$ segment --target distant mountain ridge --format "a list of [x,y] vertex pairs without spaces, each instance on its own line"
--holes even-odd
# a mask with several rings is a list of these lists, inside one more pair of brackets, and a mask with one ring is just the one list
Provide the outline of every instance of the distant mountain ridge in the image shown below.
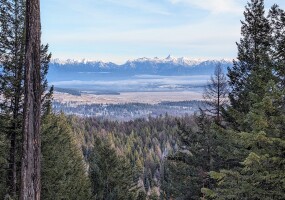
[[157,58],[159,57],[150,58],[144,57],[132,60],[128,60],[123,64],[116,64],[112,62],[107,62],[99,61],[101,60],[96,61],[85,59],[79,60],[71,59],[63,60],[56,58],[57,59],[52,59],[50,63],[52,65],[93,65],[101,67],[105,67],[110,65],[113,66],[121,66],[141,63],[166,64],[166,63],[175,65],[192,66],[209,63],[208,64],[218,63],[227,64],[232,63],[232,60],[228,59],[191,59],[184,57],[176,58],[169,55],[168,57],[164,58]]
[[85,59],[79,61],[70,59],[64,61],[57,59],[52,60],[50,63],[50,67],[48,77],[48,81],[59,81],[82,80],[87,81],[97,79],[95,80],[117,79],[129,77],[133,77],[139,75],[149,75],[168,76],[201,75],[209,75],[213,74],[215,66],[218,64],[220,64],[226,72],[227,67],[232,67],[232,61],[224,59],[218,60],[194,59],[189,59],[184,57],[180,58],[176,58],[169,55],[168,57],[162,59],[157,57],[153,58],[140,58],[133,60],[129,60],[125,63],[120,65],[111,62],[93,61],[89,61]]
[[216,66],[221,65],[225,73],[227,73],[227,68],[232,66],[232,61],[224,59],[218,60],[213,60],[178,58],[170,56],[162,59],[158,58],[140,58],[133,60],[129,60],[123,64],[119,65],[111,62],[81,60],[79,61],[70,59],[65,61],[57,59],[51,61],[48,75],[47,77],[50,84],[59,88],[76,89],[83,91],[102,92],[147,91],[168,91],[189,90],[193,91],[193,87],[201,87],[206,84],[210,77],[214,72]]

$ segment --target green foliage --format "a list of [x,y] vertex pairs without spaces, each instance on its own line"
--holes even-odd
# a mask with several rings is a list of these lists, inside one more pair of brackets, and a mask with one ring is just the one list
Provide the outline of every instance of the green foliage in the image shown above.
[[[231,108],[241,113],[246,112],[247,113],[256,97],[258,99],[263,97],[264,89],[264,85],[273,78],[272,73],[268,73],[272,71],[272,66],[270,58],[270,42],[271,40],[270,35],[271,29],[269,24],[269,20],[265,17],[264,2],[263,0],[251,0],[246,7],[246,10],[244,14],[245,19],[242,23],[241,33],[242,37],[237,45],[238,49],[238,54],[237,61],[234,62],[233,68],[229,68],[228,75],[230,79],[229,83],[231,88],[231,91],[229,96],[231,103]],[[253,91],[258,95],[251,99],[250,94]]]
[[177,159],[178,160],[166,160],[163,166],[164,168],[161,175],[162,182],[161,189],[161,196],[165,199],[169,199],[173,198],[178,199],[198,199],[200,195],[200,188],[203,181],[203,177],[198,175],[199,172],[204,173],[193,166],[189,165],[184,162]]
[[146,200],[147,198],[147,193],[146,195],[145,191],[141,190],[138,192],[137,198],[136,196],[136,200]]
[[224,135],[224,131],[215,123],[211,116],[210,117],[201,111],[200,115],[196,116],[194,121],[191,125],[184,122],[179,122],[179,134],[181,142],[179,151],[172,155],[168,156],[168,157],[164,164],[164,172],[162,176],[163,181],[162,186],[163,193],[166,199],[174,198],[185,199],[198,199],[202,197],[201,188],[213,188],[215,182],[208,175],[209,171],[218,169],[223,166],[228,165],[234,161],[228,161],[228,154],[225,154],[230,148],[226,140],[227,136]]
[[[6,153],[5,158],[9,164],[5,166],[6,172],[3,176],[3,180],[6,182],[7,194],[15,199],[19,196],[19,185],[21,158],[22,135],[23,113],[24,85],[23,87],[24,77],[25,38],[25,12],[26,6],[24,0],[0,0],[0,66],[1,70],[0,81],[0,87],[1,101],[0,105],[1,113],[6,120],[4,124],[6,129],[1,131],[2,136],[5,137],[7,150]],[[43,94],[47,88],[47,82],[46,77],[48,70],[48,66],[51,56],[48,52],[48,45],[44,46],[42,44],[41,49],[41,94]],[[50,97],[49,93],[43,97],[42,101],[43,105]]]
[[[94,149],[95,151],[99,139],[113,150],[110,150],[120,157],[124,157],[125,162],[131,169],[132,173],[131,180],[149,196],[154,191],[159,194],[161,166],[161,162],[167,154],[175,151],[178,138],[176,137],[177,127],[177,122],[175,118],[167,116],[155,118],[143,119],[138,119],[134,121],[124,122],[115,122],[93,118],[78,118],[73,116],[69,118],[74,130],[75,136],[78,140],[77,143],[81,145],[85,159],[91,165],[89,158]],[[190,117],[185,117],[184,121],[191,121]],[[118,185],[117,187],[122,187]]]
[[[217,187],[210,191],[204,191],[209,199],[211,194],[215,194],[218,199],[285,199],[285,187],[284,182],[285,178],[284,145],[285,122],[284,97],[285,93],[284,91],[282,74],[280,57],[285,52],[281,45],[280,41],[284,40],[284,35],[280,35],[279,30],[281,31],[284,26],[284,12],[275,5],[271,10],[267,19],[265,16],[263,1],[259,0],[252,0],[246,8],[245,19],[243,23],[241,44],[238,44],[239,55],[238,57],[239,61],[229,73],[232,88],[231,99],[231,104],[229,111],[231,117],[227,125],[233,127],[237,137],[232,142],[240,145],[239,154],[239,161],[240,165],[235,165],[228,169],[222,168],[217,172],[211,172],[210,174],[213,179],[217,180]],[[242,81],[243,87],[239,85]]]
[[[285,67],[285,12],[276,5],[272,7],[266,17],[263,0],[250,0],[244,13],[245,18],[242,22],[241,37],[238,47],[238,56],[233,67],[229,69],[230,105],[222,110],[225,122],[213,124],[212,115],[218,115],[223,104],[209,101],[210,107],[218,108],[210,116],[202,112],[197,116],[178,119],[167,116],[163,117],[143,119],[127,122],[114,122],[88,118],[71,117],[67,119],[62,115],[51,114],[51,101],[53,88],[43,96],[42,145],[42,199],[127,199],[131,200],[162,199],[285,199],[285,163],[284,159],[285,145]],[[0,199],[6,195],[17,197],[17,186],[11,181],[16,179],[12,172],[13,166],[19,167],[22,116],[24,53],[24,1],[16,1],[0,0],[0,61],[2,69],[0,79],[0,93],[5,97],[0,107]],[[41,45],[41,93],[47,90],[46,74],[51,56],[48,52],[48,46]],[[217,99],[216,90],[219,83],[213,78],[206,97]],[[225,77],[221,76],[222,83],[221,88],[225,87]],[[89,183],[88,171],[91,179]],[[224,92],[221,97],[224,101]],[[220,122],[220,116],[216,121]]]
[[[285,14],[277,5],[273,6],[267,18],[265,15],[264,0],[252,0],[246,5],[245,19],[242,23],[242,37],[238,44],[238,60],[234,62],[233,68],[229,68],[230,104],[223,112],[226,122],[216,126],[207,121],[207,116],[202,113],[196,122],[197,126],[186,128],[180,125],[180,133],[182,145],[179,152],[168,158],[164,175],[164,180],[166,184],[164,188],[164,197],[168,199],[173,198],[191,199],[185,191],[191,193],[191,189],[195,189],[194,194],[204,199],[285,199],[285,172],[284,149],[285,119],[284,98],[285,94],[284,85],[284,59],[285,52],[284,41]],[[181,173],[188,169],[192,169],[182,177]],[[187,180],[188,191],[182,183]],[[196,170],[201,169],[202,174]]]
[[43,119],[42,136],[42,199],[64,199],[85,200],[90,199],[90,185],[86,169],[80,152],[75,143],[70,126],[63,115],[55,116],[57,115],[50,114]]
[[1,113],[5,119],[5,130],[2,130],[1,134],[6,140],[6,147],[7,149],[5,158],[9,164],[5,167],[7,171],[4,175],[3,179],[6,183],[7,191],[7,195],[16,198],[17,194],[18,171],[20,159],[20,155],[16,153],[20,151],[20,145],[22,124],[23,92],[24,57],[24,15],[25,11],[24,7],[25,5],[23,1],[14,1],[0,0],[0,66],[1,70],[0,83],[0,93],[2,97],[0,105]]
[[132,176],[133,172],[129,164],[125,158],[117,155],[115,150],[111,146],[108,140],[101,140],[96,137],[94,147],[89,160],[90,164],[90,176],[92,184],[92,188],[94,199],[105,199],[107,200],[116,199],[120,200],[127,199],[133,196],[135,191],[136,183],[134,183]]
[[6,122],[5,118],[1,115],[0,116],[0,198],[4,197],[7,193],[7,187],[6,183],[7,173],[8,164],[7,159],[8,151],[7,140],[3,132],[5,132],[5,127],[4,125]]

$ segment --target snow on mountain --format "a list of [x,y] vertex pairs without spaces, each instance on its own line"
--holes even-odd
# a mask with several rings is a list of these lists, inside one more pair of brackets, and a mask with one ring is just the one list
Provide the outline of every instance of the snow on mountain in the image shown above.
[[86,65],[98,65],[98,66],[103,68],[109,66],[107,65],[112,65],[123,66],[128,65],[132,67],[139,63],[160,64],[166,64],[164,63],[176,65],[191,66],[196,66],[202,64],[207,65],[218,64],[216,63],[225,64],[232,64],[232,60],[226,59],[215,60],[207,59],[190,59],[185,57],[177,58],[174,57],[170,55],[165,58],[157,58],[159,57],[150,58],[144,57],[132,60],[128,60],[125,64],[121,65],[119,65],[109,62],[106,63],[102,61],[95,61],[84,59],[80,60],[70,59],[64,60],[56,59],[52,59],[50,63],[56,65],[77,65],[81,64]]
[[216,65],[220,64],[226,73],[226,68],[232,66],[232,61],[224,59],[218,60],[194,59],[190,59],[183,57],[177,58],[170,55],[165,58],[148,58],[144,57],[132,60],[129,60],[125,63],[121,65],[109,62],[97,61],[92,61],[84,59],[82,60],[77,60],[69,59],[64,61],[57,59],[53,59],[50,64],[48,79],[50,81],[75,80],[92,80],[95,78],[104,80],[110,78],[135,77],[137,75],[150,75],[167,76],[198,75],[209,75],[213,74]]

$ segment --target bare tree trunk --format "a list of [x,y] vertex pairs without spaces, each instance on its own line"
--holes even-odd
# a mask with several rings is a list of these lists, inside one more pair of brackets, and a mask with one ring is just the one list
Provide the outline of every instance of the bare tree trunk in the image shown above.
[[41,43],[40,38],[41,34],[40,15],[40,0],[26,0],[26,32],[25,77],[24,111],[23,132],[23,150],[21,172],[21,189],[20,200],[39,200],[41,191],[40,182],[40,142],[40,124],[41,102],[41,91],[40,60],[40,45]]

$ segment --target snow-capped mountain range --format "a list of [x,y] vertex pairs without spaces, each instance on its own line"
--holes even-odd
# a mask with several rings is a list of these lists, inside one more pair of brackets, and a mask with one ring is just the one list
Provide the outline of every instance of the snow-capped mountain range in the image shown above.
[[133,60],[129,60],[123,64],[119,65],[111,62],[91,61],[84,59],[79,61],[70,59],[64,61],[57,59],[51,60],[48,76],[48,82],[52,85],[62,88],[80,88],[80,90],[107,91],[152,91],[179,90],[187,90],[190,88],[205,85],[214,71],[216,66],[220,64],[226,74],[227,68],[232,66],[232,61],[224,59],[218,60],[214,60],[178,58],[169,56],[163,59],[157,58],[140,58]]
[[217,63],[226,64],[231,64],[233,60],[229,59],[191,59],[184,57],[176,58],[170,55],[165,58],[157,58],[159,57],[150,58],[144,57],[132,60],[128,60],[125,64],[121,65],[117,65],[117,64],[111,62],[95,61],[86,59],[78,60],[72,59],[62,60],[57,58],[51,60],[51,64],[54,65],[76,65],[80,64],[87,65],[97,65],[100,67],[105,67],[109,65],[115,65],[119,66],[130,65],[140,63],[146,63],[159,64],[164,63],[176,65],[191,66],[199,65],[203,63],[206,64],[206,63],[211,64]]
[[79,61],[70,59],[64,61],[57,59],[51,60],[48,78],[49,82],[78,80],[82,81],[101,80],[107,80],[133,78],[142,75],[171,76],[181,76],[204,75],[209,75],[213,74],[216,65],[220,64],[226,72],[226,68],[232,66],[232,61],[224,59],[218,60],[192,59],[184,58],[186,57],[178,58],[170,56],[162,59],[157,57],[153,58],[140,58],[133,60],[129,60],[125,63],[120,65],[111,62],[93,61],[89,61],[85,59]]

